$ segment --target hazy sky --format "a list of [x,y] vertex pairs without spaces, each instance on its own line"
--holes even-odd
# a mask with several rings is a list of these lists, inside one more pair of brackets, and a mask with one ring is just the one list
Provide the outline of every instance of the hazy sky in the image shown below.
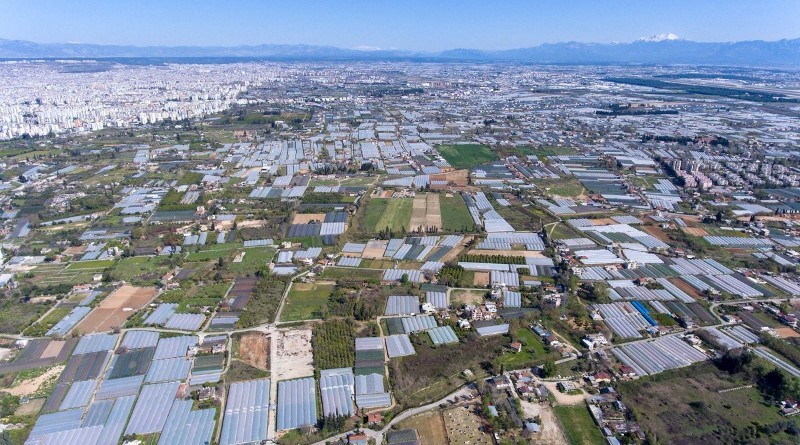
[[69,42],[138,45],[231,45],[272,43],[328,45],[346,48],[368,47],[434,51],[453,48],[499,49],[532,46],[548,42],[625,42],[653,34],[674,33],[682,38],[701,41],[772,40],[800,37],[800,0],[553,0],[549,1],[485,0],[394,0],[390,1],[280,0],[102,0],[0,0],[0,38],[28,40],[44,43]]

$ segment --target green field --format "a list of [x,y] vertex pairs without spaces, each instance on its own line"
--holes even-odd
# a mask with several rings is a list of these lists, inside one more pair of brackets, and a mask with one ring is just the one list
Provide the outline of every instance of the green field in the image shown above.
[[581,183],[575,179],[571,178],[566,178],[562,179],[538,179],[535,184],[538,188],[554,196],[570,198],[576,197],[585,192],[585,190]]
[[377,232],[388,227],[391,231],[398,232],[409,229],[409,227],[413,204],[413,199],[393,199],[373,198],[369,202],[365,211],[364,222],[364,228],[368,231]]
[[389,200],[380,198],[370,199],[364,211],[362,222],[362,229],[370,232],[374,232],[377,225],[388,206]]
[[517,353],[509,351],[505,353],[497,359],[497,365],[505,365],[507,369],[518,369],[524,366],[531,366],[535,364],[543,364],[549,354],[546,350],[544,345],[534,333],[531,329],[525,326],[520,326],[513,331],[512,339],[520,342],[523,346],[521,352]]
[[66,270],[69,271],[88,270],[92,270],[101,271],[106,268],[110,267],[114,265],[114,260],[93,260],[89,261],[72,262],[68,265]]
[[440,197],[440,209],[442,220],[442,230],[447,231],[461,232],[464,231],[471,232],[475,230],[474,222],[469,212],[463,199],[460,195],[455,195],[451,197],[446,197],[443,193]]
[[117,280],[133,281],[135,279],[147,275],[151,275],[155,273],[160,276],[168,271],[168,267],[163,267],[158,264],[162,259],[155,257],[128,257],[120,260],[112,270],[112,276]]
[[356,280],[370,280],[368,279],[380,280],[383,275],[383,271],[379,270],[336,267],[329,267],[331,266],[325,268],[325,269],[321,275],[322,278],[343,279]]
[[252,273],[266,266],[266,265],[274,255],[276,251],[272,248],[262,247],[254,247],[245,249],[244,248],[245,255],[242,261],[238,263],[231,262],[227,267],[227,270],[238,274],[248,273]]
[[293,283],[288,295],[286,302],[281,313],[281,321],[293,321],[309,319],[321,318],[321,310],[327,305],[328,299],[335,285],[334,283]]
[[439,152],[448,162],[452,166],[457,169],[466,169],[488,162],[493,161],[498,159],[498,155],[487,146],[478,144],[445,144],[436,147]]
[[558,406],[554,407],[555,413],[562,425],[565,434],[570,444],[575,445],[585,445],[594,444],[601,445],[605,443],[601,432],[593,420],[586,405],[581,404],[576,406]]

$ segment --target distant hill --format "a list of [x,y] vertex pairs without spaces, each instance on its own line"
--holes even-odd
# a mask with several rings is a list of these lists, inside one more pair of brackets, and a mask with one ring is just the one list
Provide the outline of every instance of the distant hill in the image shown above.
[[542,63],[587,64],[671,64],[800,67],[800,39],[774,41],[702,42],[682,40],[671,34],[665,34],[640,39],[629,43],[612,43],[608,44],[571,42],[539,45],[534,47],[492,51],[469,49],[456,49],[435,53],[428,53],[398,50],[370,50],[346,49],[328,46],[271,44],[226,47],[212,46],[150,46],[146,47],[111,45],[56,43],[58,44],[42,44],[26,41],[0,39],[0,58],[21,59],[42,58],[219,58],[297,59],[304,60],[412,60],[443,61],[500,61]]

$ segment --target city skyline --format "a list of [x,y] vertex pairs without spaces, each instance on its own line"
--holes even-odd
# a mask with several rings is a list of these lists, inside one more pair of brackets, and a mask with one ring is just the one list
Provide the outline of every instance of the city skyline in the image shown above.
[[505,2],[502,9],[491,9],[475,1],[458,2],[457,9],[451,1],[430,4],[414,1],[401,4],[375,4],[353,1],[311,5],[305,1],[282,4],[263,4],[259,2],[239,2],[236,8],[223,7],[211,2],[139,2],[133,5],[87,1],[65,3],[2,1],[5,13],[0,19],[1,38],[46,43],[80,43],[146,46],[226,46],[272,44],[300,44],[332,46],[351,49],[396,49],[424,52],[432,52],[456,48],[495,50],[536,46],[544,43],[575,42],[605,43],[628,42],[655,35],[673,34],[682,39],[705,42],[790,39],[799,37],[792,19],[800,14],[800,3],[784,0],[768,3],[740,0],[729,2],[692,2],[682,1],[666,3],[645,1],[634,4],[616,1],[593,2],[577,1],[566,6],[553,2]]

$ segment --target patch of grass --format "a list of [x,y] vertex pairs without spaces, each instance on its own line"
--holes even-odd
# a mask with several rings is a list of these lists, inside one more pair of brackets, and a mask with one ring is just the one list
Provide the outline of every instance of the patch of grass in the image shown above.
[[564,431],[570,444],[575,445],[579,445],[594,444],[601,445],[605,443],[602,435],[599,429],[594,422],[590,414],[586,405],[581,404],[576,406],[558,406],[554,407],[554,412],[563,426]]
[[46,317],[37,323],[25,329],[24,334],[28,336],[35,337],[44,336],[50,328],[51,328],[72,310],[68,307],[56,307]]
[[162,274],[167,272],[168,268],[160,265],[162,258],[152,257],[130,257],[121,259],[112,270],[112,276],[115,280],[134,281],[144,276],[160,277]]
[[362,229],[363,229],[369,232],[375,232],[377,225],[388,206],[389,200],[381,198],[371,198],[369,201],[364,211],[362,222]]
[[455,195],[451,197],[446,197],[443,193],[440,197],[440,209],[442,221],[443,231],[464,232],[471,232],[475,230],[474,222],[469,212],[463,199],[460,195]]
[[498,159],[498,155],[489,146],[478,144],[444,144],[436,147],[438,151],[448,162],[452,166],[457,169],[467,169],[484,163],[493,161]]
[[254,272],[264,267],[267,263],[275,255],[275,249],[264,247],[253,247],[244,250],[245,254],[243,260],[238,263],[230,262],[227,267],[227,270],[240,275]]
[[68,265],[66,269],[67,271],[84,270],[92,270],[101,271],[106,268],[110,267],[114,265],[114,260],[93,260],[89,261],[72,262]]
[[664,372],[654,376],[617,384],[617,388],[624,402],[633,412],[637,420],[649,436],[658,438],[659,443],[705,444],[710,443],[796,443],[797,437],[788,435],[783,427],[771,428],[780,423],[787,422],[794,423],[796,429],[800,424],[800,419],[782,417],[776,407],[766,401],[756,388],[744,388],[722,393],[718,391],[754,383],[745,373],[731,374],[720,371],[712,363],[701,363],[688,367]]
[[555,196],[570,198],[576,197],[585,192],[585,190],[581,183],[576,179],[572,178],[564,178],[560,179],[538,179],[535,184],[538,188]]
[[293,321],[317,318],[321,318],[322,315],[321,310],[327,305],[328,299],[335,285],[332,283],[325,284],[321,283],[293,283],[288,295],[286,302],[281,313],[281,321]]
[[232,360],[225,376],[226,383],[230,383],[263,378],[269,377],[270,373],[251,366],[239,360]]
[[25,303],[12,299],[4,299],[0,304],[0,332],[5,333],[17,334],[23,329],[32,323],[48,310],[52,303]]
[[356,280],[364,281],[371,280],[380,280],[384,273],[380,270],[374,270],[351,268],[326,267],[326,268],[320,276],[324,278]]
[[413,200],[408,198],[400,199],[392,199],[374,198],[369,201],[364,219],[364,227],[367,231],[376,232],[388,228],[394,232],[398,232],[409,229],[410,220],[413,206]]

